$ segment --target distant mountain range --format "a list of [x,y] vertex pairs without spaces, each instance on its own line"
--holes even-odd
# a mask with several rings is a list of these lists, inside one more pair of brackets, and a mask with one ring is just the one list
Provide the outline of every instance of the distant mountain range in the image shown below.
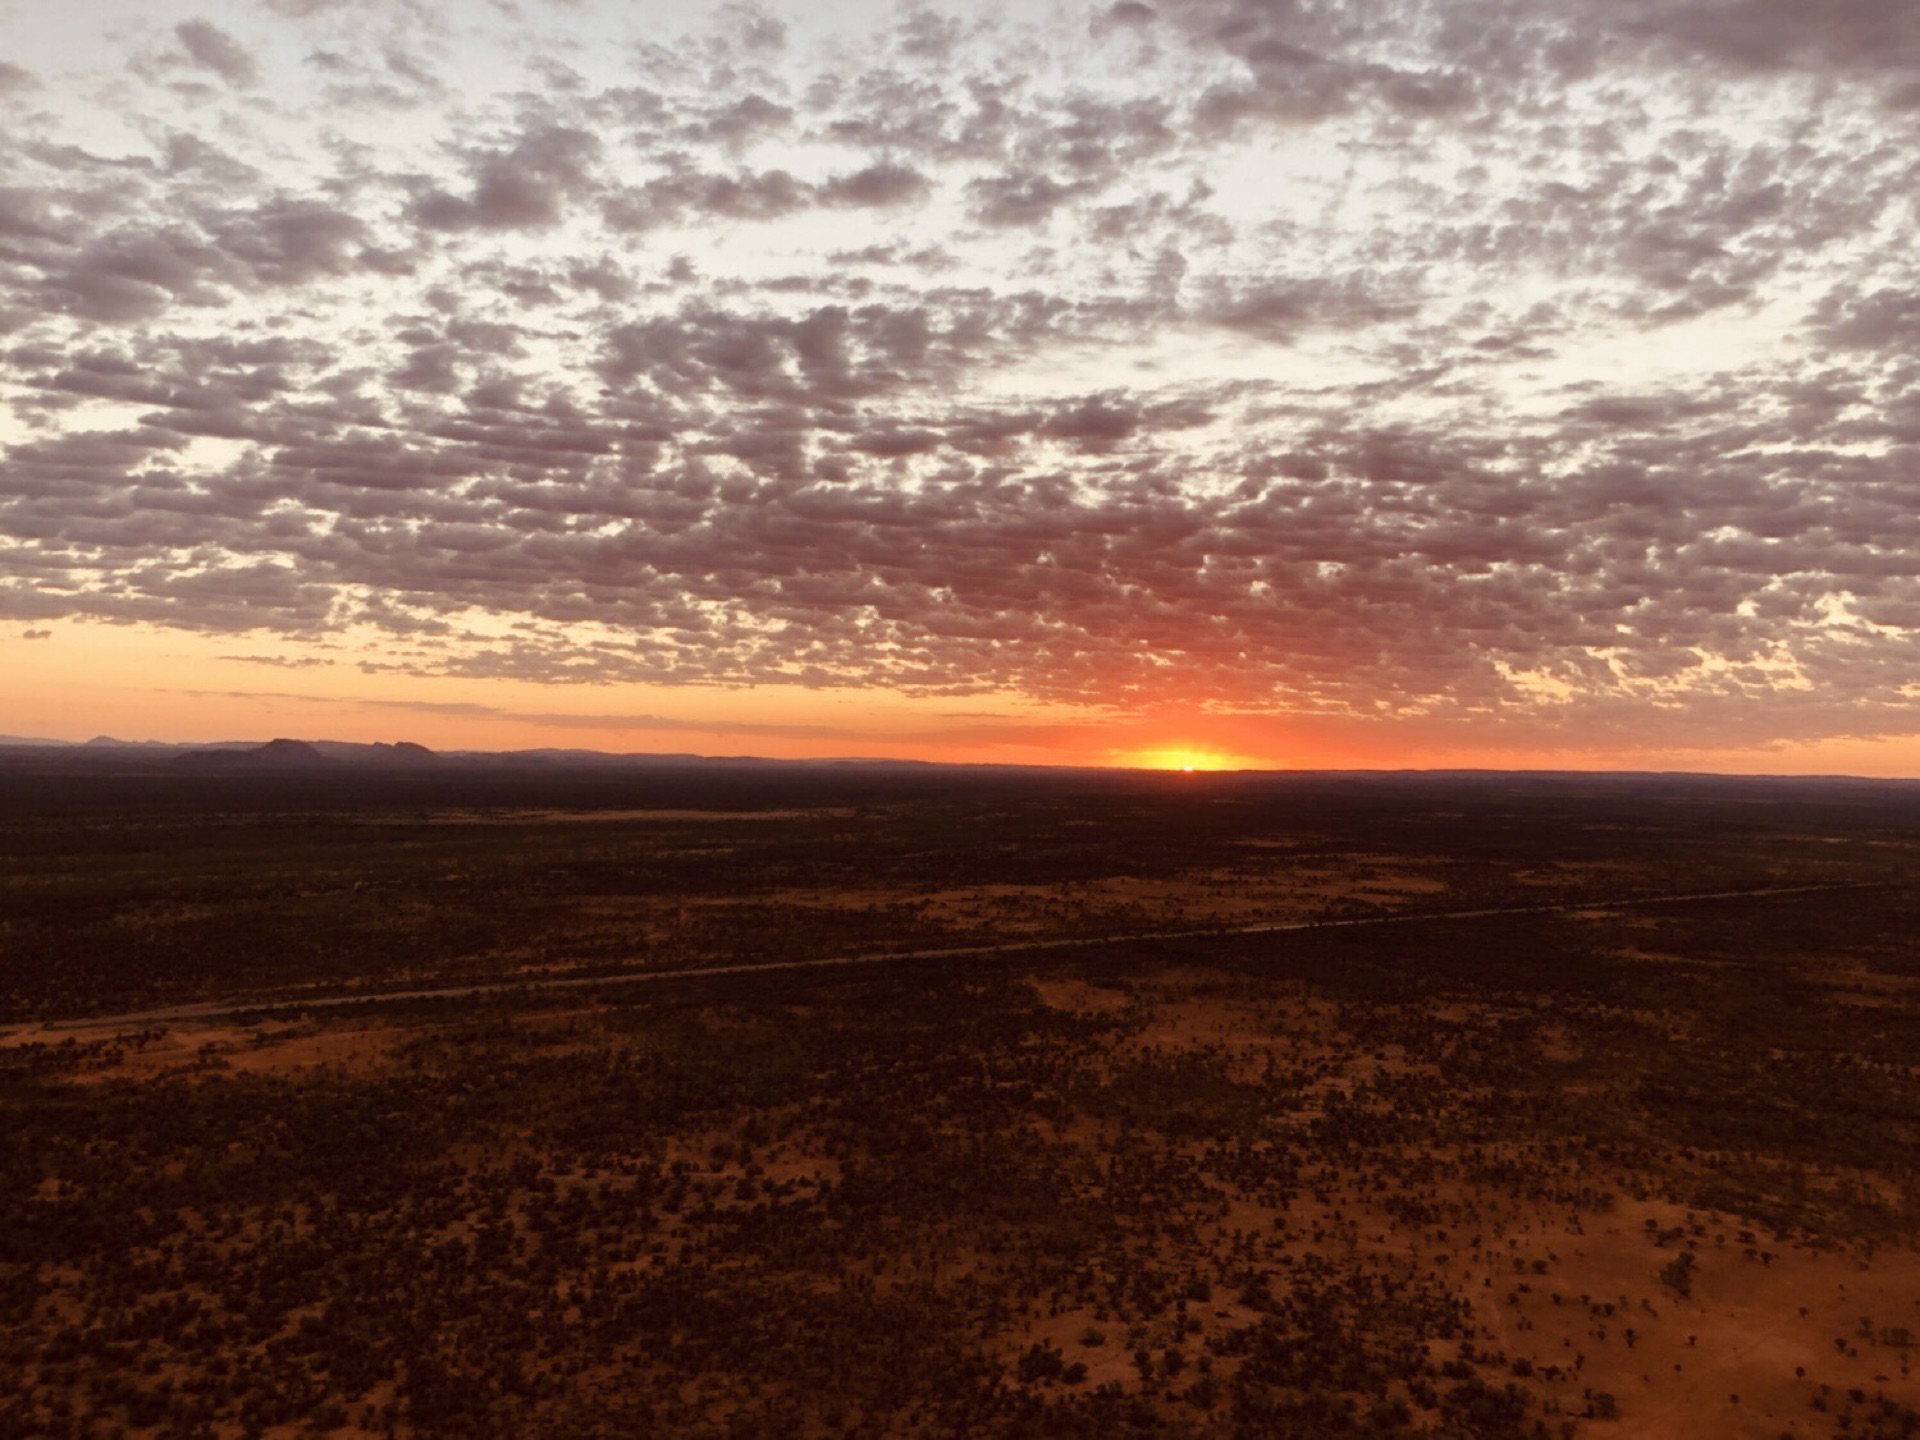
[[0,734],[0,749],[53,750],[73,759],[167,761],[180,768],[201,773],[298,772],[350,767],[401,768],[501,765],[537,767],[860,766],[935,768],[932,762],[858,757],[788,761],[749,756],[709,756],[686,752],[612,753],[581,749],[541,748],[504,752],[460,751],[437,752],[411,741],[365,743],[277,738],[268,742],[230,741],[187,744],[148,740],[126,740],[103,735],[84,742]]
[[258,747],[195,748],[178,755],[174,763],[187,768],[211,771],[325,769],[345,764],[391,766],[417,766],[437,764],[439,757],[427,748],[411,742],[362,744],[326,741],[312,742],[289,739],[276,739]]

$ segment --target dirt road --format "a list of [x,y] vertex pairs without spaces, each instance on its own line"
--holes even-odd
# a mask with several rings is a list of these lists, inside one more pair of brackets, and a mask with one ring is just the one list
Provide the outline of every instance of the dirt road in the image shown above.
[[1554,914],[1828,893],[1885,887],[1885,882],[1852,882],[1676,894],[1318,920],[1184,928],[1093,936],[1036,938],[962,946],[675,969],[626,970],[549,979],[536,977],[442,985],[400,990],[344,993],[272,992],[103,1016],[47,1022],[34,1026],[39,1030],[137,1030],[177,1022],[225,1018],[247,1010],[288,1008],[310,1010],[402,1001],[473,998],[515,992],[540,992],[777,972],[1090,949],[1121,943],[1170,941]]

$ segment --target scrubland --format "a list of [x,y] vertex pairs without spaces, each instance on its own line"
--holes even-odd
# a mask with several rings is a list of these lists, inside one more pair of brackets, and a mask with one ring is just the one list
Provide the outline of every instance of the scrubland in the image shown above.
[[[1846,788],[1556,782],[936,779],[822,775],[690,788],[681,780],[234,791],[127,777],[55,787],[16,779],[0,852],[0,1435],[841,1436],[1759,1437],[1920,1435],[1912,1354],[1920,1326],[1920,906],[1910,882],[1920,829],[1904,794]],[[906,956],[894,963],[628,981],[626,975],[836,956]],[[1507,908],[1514,914],[1253,934],[1234,926]],[[560,977],[608,983],[381,1000],[380,992]],[[1843,883],[1862,888],[1629,908],[1609,901]],[[1033,946],[944,958],[929,951],[1009,941]]]

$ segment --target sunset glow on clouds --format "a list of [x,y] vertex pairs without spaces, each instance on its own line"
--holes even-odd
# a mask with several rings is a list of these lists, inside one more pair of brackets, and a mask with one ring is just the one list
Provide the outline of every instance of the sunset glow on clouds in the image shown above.
[[1920,10],[1902,0],[1121,0],[1121,4],[665,6],[529,0],[203,0],[196,4],[0,2],[0,731],[68,736],[412,738],[429,743],[1169,765],[1610,765],[1920,773],[1920,176]]

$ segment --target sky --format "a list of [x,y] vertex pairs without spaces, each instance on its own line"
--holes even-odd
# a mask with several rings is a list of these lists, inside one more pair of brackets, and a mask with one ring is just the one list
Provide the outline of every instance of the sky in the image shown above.
[[1920,775],[1920,14],[1907,0],[1129,0],[1112,3],[619,3],[591,0],[0,0],[0,733],[68,738],[411,740],[441,748],[533,747],[1078,764],[1675,769]]

